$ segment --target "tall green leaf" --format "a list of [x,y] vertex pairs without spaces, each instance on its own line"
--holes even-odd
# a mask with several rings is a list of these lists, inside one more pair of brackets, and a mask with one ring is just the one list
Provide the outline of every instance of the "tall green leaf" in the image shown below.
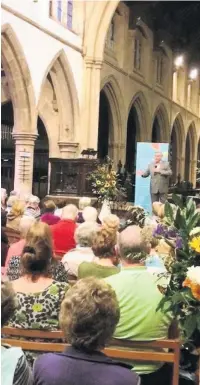
[[170,224],[173,224],[174,220],[174,216],[172,207],[169,202],[166,202],[165,205],[164,210],[165,216]]
[[172,195],[172,199],[176,206],[177,206],[181,209],[185,208],[184,207],[183,201],[182,197],[173,193]]
[[184,217],[181,213],[181,211],[179,207],[176,214],[176,216],[174,224],[177,229],[187,230],[186,229],[186,221]]
[[195,213],[197,214],[194,214],[188,222],[187,225],[188,234],[196,227],[198,222],[200,219],[200,215],[199,213]]

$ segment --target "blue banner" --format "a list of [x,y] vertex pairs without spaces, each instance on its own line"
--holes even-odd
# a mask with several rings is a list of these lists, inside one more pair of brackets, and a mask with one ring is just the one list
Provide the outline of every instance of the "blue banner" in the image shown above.
[[152,209],[150,191],[150,176],[146,178],[142,178],[141,176],[147,169],[149,164],[154,161],[154,156],[156,151],[163,152],[163,160],[166,161],[168,160],[168,155],[169,143],[154,143],[138,142],[137,145],[136,169],[135,190],[135,205],[141,206],[146,210],[151,213]]

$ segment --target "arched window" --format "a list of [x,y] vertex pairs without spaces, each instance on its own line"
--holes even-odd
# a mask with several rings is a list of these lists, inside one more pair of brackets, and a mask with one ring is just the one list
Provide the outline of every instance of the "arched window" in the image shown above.
[[112,49],[114,48],[114,42],[115,28],[114,17],[111,22],[107,33],[106,42],[106,47]]
[[72,28],[72,24],[73,10],[73,2],[74,1],[70,0],[67,3],[67,26],[70,30]]
[[60,0],[58,1],[57,2],[57,17],[58,21],[60,21],[61,23],[62,19],[62,1]]
[[157,58],[156,63],[156,83],[159,83],[157,84],[162,85],[163,83],[163,72],[164,60],[163,55],[164,54],[160,53]]
[[134,41],[134,67],[136,70],[140,70],[141,68],[141,60],[142,44],[141,39],[138,37],[136,37]]

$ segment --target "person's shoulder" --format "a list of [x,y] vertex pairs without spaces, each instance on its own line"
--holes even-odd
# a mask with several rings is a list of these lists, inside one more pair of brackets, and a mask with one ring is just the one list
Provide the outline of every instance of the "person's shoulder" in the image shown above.
[[113,374],[113,381],[115,384],[116,385],[131,385],[129,384],[136,385],[140,385],[140,381],[139,377],[134,371],[130,370],[131,368],[125,365],[118,363],[117,363],[113,365],[111,370]]

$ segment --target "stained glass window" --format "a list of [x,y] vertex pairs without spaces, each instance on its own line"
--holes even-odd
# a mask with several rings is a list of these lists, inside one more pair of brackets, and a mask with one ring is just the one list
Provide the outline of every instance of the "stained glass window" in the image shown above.
[[71,29],[72,27],[72,23],[73,7],[73,2],[74,1],[70,0],[67,3],[67,27]]

